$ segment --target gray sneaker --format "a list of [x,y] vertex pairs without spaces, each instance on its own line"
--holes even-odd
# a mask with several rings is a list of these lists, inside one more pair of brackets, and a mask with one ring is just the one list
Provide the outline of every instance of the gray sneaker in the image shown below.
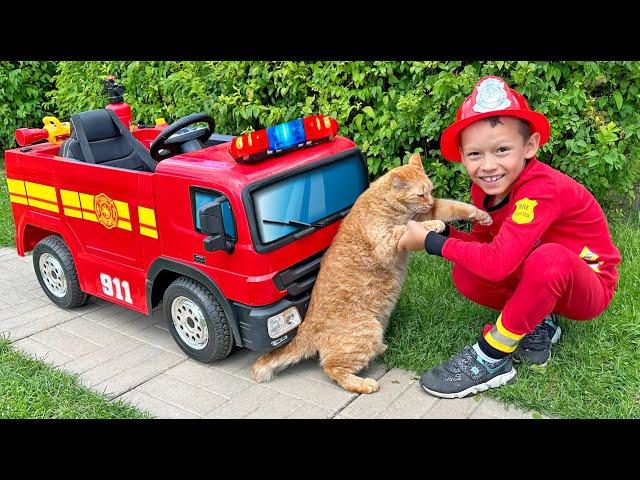
[[550,314],[530,333],[523,337],[512,355],[514,362],[525,361],[540,367],[545,367],[550,359],[551,346],[559,340],[561,335],[561,330],[558,324],[555,314]]
[[444,363],[425,372],[420,379],[420,383],[424,390],[433,395],[445,398],[460,398],[500,386],[512,381],[516,374],[510,355],[495,363],[485,363],[470,346],[465,346],[461,352],[455,355]]

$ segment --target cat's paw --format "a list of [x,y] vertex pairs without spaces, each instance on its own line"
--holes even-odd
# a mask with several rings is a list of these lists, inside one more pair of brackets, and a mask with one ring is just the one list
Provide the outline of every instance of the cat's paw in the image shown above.
[[420,223],[429,231],[434,231],[438,233],[440,233],[445,230],[446,226],[445,223],[439,220],[432,220],[428,221],[424,221]]
[[371,378],[364,378],[363,385],[363,389],[360,393],[372,393],[378,391],[379,387],[379,385],[377,381]]
[[493,221],[491,216],[485,211],[479,209],[475,209],[469,216],[469,219],[478,222],[479,224],[487,226],[492,224]]

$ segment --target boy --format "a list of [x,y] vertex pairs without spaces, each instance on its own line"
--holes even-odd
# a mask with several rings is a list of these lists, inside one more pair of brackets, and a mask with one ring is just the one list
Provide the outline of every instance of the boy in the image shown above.
[[611,301],[618,279],[616,267],[620,262],[620,253],[612,242],[602,209],[588,190],[574,180],[534,158],[538,148],[548,140],[550,132],[548,120],[541,114],[530,109],[524,97],[510,88],[500,77],[483,77],[458,110],[455,122],[444,131],[441,140],[441,152],[448,161],[462,161],[472,182],[471,195],[473,204],[491,214],[494,223],[486,227],[476,223],[468,234],[449,227],[441,234],[429,232],[419,223],[410,221],[406,232],[398,242],[398,250],[425,250],[430,254],[439,255],[454,263],[452,276],[457,289],[471,300],[501,312],[494,325],[487,325],[475,345],[467,346],[449,360],[423,373],[420,383],[427,392],[443,398],[459,398],[505,384],[516,375],[512,360],[523,360],[545,366],[549,358],[551,345],[561,336],[554,312],[574,320],[589,320],[601,314]]

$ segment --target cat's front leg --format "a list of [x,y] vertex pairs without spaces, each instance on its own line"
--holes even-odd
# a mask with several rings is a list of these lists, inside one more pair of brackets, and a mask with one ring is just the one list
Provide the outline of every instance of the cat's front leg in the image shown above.
[[448,222],[456,220],[470,220],[475,221],[483,225],[489,225],[493,222],[491,216],[486,212],[468,203],[446,199],[436,199],[435,204],[432,210],[433,214],[432,218]]

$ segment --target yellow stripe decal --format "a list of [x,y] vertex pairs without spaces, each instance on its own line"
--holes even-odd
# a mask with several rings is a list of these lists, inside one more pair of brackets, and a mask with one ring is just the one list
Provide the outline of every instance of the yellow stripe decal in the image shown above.
[[117,226],[122,229],[124,229],[130,231],[132,230],[131,223],[127,221],[123,220],[119,220]]
[[152,227],[156,227],[156,223],[154,210],[147,208],[138,206],[138,212],[139,222]]
[[127,203],[122,201],[114,200],[114,205],[115,203],[118,213],[118,217],[123,219],[128,220],[130,219],[129,208]]
[[59,211],[58,205],[38,200],[32,198],[28,198],[29,206],[30,206],[50,211],[58,213]]
[[11,202],[16,203],[27,205],[28,205],[28,202],[26,197],[24,197],[13,195],[10,194],[9,197]]
[[93,213],[88,212],[86,211],[82,211],[83,218],[86,220],[95,221],[93,222],[98,222],[96,215]]
[[18,180],[7,178],[7,182],[8,188],[9,193],[12,193],[21,195],[26,196],[26,193],[24,183],[22,180]]
[[64,214],[67,216],[78,218],[82,218],[82,214],[80,210],[78,210],[70,208],[64,208]]
[[83,193],[79,193],[80,197],[81,203],[83,209],[88,210],[92,212],[94,211],[94,195],[85,194]]
[[509,331],[503,326],[502,321],[502,313],[501,313],[498,318],[497,323],[496,321],[496,326],[499,333],[508,338],[514,340],[518,341],[525,335],[520,335],[513,333]]
[[517,345],[510,347],[506,346],[501,343],[497,342],[491,335],[489,331],[484,337],[487,342],[493,347],[500,351],[507,353],[510,353],[514,351],[517,347]]
[[158,237],[158,235],[156,230],[147,228],[142,226],[140,226],[140,233],[143,235],[155,238],[156,240]]
[[43,200],[46,200],[57,204],[57,199],[55,189],[54,187],[25,181],[26,192],[28,196]]
[[65,190],[61,189],[60,192],[63,206],[67,206],[79,208],[81,207],[78,192]]

